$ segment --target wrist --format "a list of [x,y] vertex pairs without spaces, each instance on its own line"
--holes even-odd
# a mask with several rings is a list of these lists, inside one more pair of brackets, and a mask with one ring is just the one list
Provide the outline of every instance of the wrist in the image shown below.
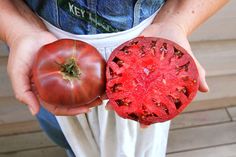
[[187,38],[187,33],[185,29],[180,25],[176,23],[172,22],[154,22],[140,35],[149,36],[153,36],[167,38],[175,36],[183,37]]
[[172,22],[154,22],[142,32],[141,36],[151,37],[155,37],[164,38],[175,42],[184,48],[188,51],[191,52],[191,48],[188,41],[187,36],[187,34],[185,30],[182,26]]
[[0,30],[0,38],[5,41],[8,45],[12,45],[16,39],[33,33],[38,32],[46,31],[46,27],[45,26],[39,17],[34,14],[26,5],[24,1],[14,0],[10,0],[12,1],[1,1],[0,4],[0,15],[1,13],[0,20],[1,25]]
[[175,20],[167,19],[169,20],[156,21],[154,20],[152,24],[153,25],[157,27],[155,28],[159,28],[161,30],[166,30],[164,31],[168,30],[170,31],[175,30],[179,30],[177,31],[182,32],[183,35],[188,36],[189,32],[186,26],[182,23],[178,22]]
[[13,47],[11,46],[15,45],[23,39],[28,37],[37,36],[38,36],[43,33],[47,32],[46,28],[44,29],[36,27],[28,26],[23,26],[21,27],[19,28],[21,29],[15,28],[17,29],[12,29],[8,31],[7,32],[5,37],[6,43],[10,46],[8,47]]

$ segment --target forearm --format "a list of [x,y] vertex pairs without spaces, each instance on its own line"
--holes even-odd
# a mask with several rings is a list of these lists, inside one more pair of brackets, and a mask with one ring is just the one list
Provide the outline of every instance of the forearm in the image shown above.
[[179,26],[183,31],[187,35],[191,34],[197,27],[205,21],[217,11],[226,4],[229,0],[167,0],[167,1],[156,17],[154,21],[154,23],[166,23],[175,24]]
[[1,22],[0,31],[0,38],[9,44],[10,44],[20,35],[29,33],[33,31],[39,31],[46,30],[45,26],[44,25],[40,19],[28,8],[22,0],[1,0],[0,3],[0,24]]

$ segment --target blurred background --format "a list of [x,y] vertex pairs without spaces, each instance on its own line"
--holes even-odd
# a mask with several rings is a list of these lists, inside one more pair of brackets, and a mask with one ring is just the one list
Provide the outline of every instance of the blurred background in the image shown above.
[[[182,114],[172,121],[167,150],[167,157],[236,157],[236,10],[236,1],[232,0],[221,10],[197,30],[190,38],[192,49],[200,63],[206,68],[207,74],[207,80],[210,87],[210,92],[206,94],[199,93],[195,100]],[[14,98],[10,83],[6,71],[6,67],[8,55],[8,50],[5,44],[0,41],[0,157],[66,157],[64,150],[53,144],[41,130],[35,118],[30,114],[25,106],[18,103]]]

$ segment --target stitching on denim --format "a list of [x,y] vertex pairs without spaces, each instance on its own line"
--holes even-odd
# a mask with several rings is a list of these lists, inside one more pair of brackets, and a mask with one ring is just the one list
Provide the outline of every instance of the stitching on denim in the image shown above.
[[[97,12],[97,0],[87,0],[88,9],[95,13]],[[89,29],[89,33],[92,34],[96,34],[97,33],[97,29],[91,25],[89,23],[88,27]],[[95,19],[97,19],[97,16],[95,16]]]
[[56,12],[56,23],[59,28],[62,28],[59,20],[59,14],[58,1],[56,0],[54,0],[55,4],[56,8],[55,6]]
[[133,20],[134,18],[133,23],[133,27],[139,24],[140,18],[141,4],[141,0],[138,0],[135,5],[134,8],[134,15]]

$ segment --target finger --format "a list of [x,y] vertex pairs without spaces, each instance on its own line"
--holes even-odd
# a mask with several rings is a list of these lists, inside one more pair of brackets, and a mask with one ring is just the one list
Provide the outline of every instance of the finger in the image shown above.
[[102,100],[105,100],[109,98],[107,96],[105,92],[101,97]]
[[105,107],[105,109],[109,111],[110,109],[110,111],[114,109],[113,108],[110,102],[111,101],[108,101]]
[[86,113],[89,112],[89,108],[84,106],[75,107],[65,106],[59,105],[61,106],[54,105],[43,103],[41,104],[50,112],[55,115],[60,116],[74,116],[80,114]]
[[99,98],[98,98],[92,102],[92,103],[84,105],[80,106],[82,105],[75,107],[77,106],[73,107],[69,106],[65,106],[59,105],[61,106],[55,105],[47,104],[43,102],[42,103],[45,108],[50,112],[55,115],[62,116],[74,116],[80,114],[86,113],[90,111],[90,109],[88,109],[102,104],[102,100]]
[[204,68],[202,66],[198,61],[194,55],[193,54],[191,50],[190,53],[194,60],[196,64],[199,74],[199,91],[202,92],[207,92],[209,91],[209,87],[206,81],[206,72]]
[[205,70],[197,60],[195,60],[198,70],[199,74],[199,82],[200,80],[199,85],[199,91],[204,92],[208,92],[209,91],[209,87],[206,81],[206,71]]
[[[32,115],[36,115],[39,111],[40,107],[39,102],[37,98],[33,92],[32,92],[29,79],[27,76],[27,75],[11,75],[11,80],[16,99],[17,99],[21,102],[27,105],[30,110],[32,114]],[[15,73],[17,74],[17,72]]]
[[31,91],[27,91],[25,94],[25,101],[26,103],[24,104],[31,104],[29,105],[28,106],[28,107],[32,115],[34,115],[38,114],[38,113],[40,109],[40,105],[38,100],[34,93]]
[[206,81],[205,72],[205,70],[201,70],[199,71],[200,75],[199,76],[200,78],[199,91],[204,92],[208,92],[209,91],[209,87]]
[[101,98],[97,98],[97,99],[90,103],[85,105],[86,107],[90,108],[95,107],[102,104],[102,102],[103,102]]
[[140,128],[145,129],[149,127],[149,125],[147,125],[140,123]]

